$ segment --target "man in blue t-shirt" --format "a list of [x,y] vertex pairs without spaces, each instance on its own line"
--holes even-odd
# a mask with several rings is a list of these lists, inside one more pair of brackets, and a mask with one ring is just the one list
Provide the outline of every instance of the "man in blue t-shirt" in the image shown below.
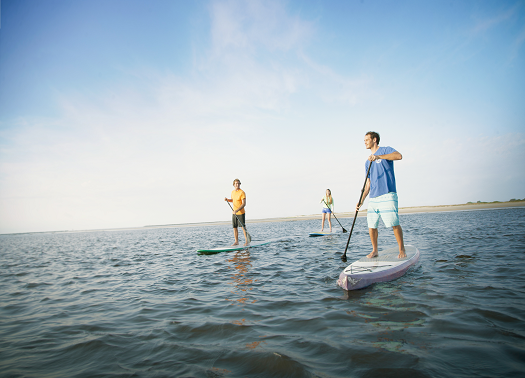
[[406,258],[402,229],[399,223],[398,208],[398,202],[394,171],[394,160],[402,160],[402,155],[397,151],[390,147],[379,147],[380,135],[375,132],[368,132],[365,136],[364,142],[367,149],[370,149],[372,153],[367,160],[365,164],[365,172],[368,172],[368,165],[372,164],[361,201],[356,208],[357,212],[370,192],[369,204],[367,214],[367,219],[373,250],[367,257],[372,258],[378,256],[378,231],[379,219],[382,219],[386,227],[392,227],[399,246],[399,253],[398,258]]

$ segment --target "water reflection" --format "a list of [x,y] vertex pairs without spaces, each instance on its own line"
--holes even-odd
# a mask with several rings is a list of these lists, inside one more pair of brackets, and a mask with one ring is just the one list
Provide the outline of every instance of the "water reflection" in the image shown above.
[[416,304],[406,300],[403,296],[399,284],[392,284],[388,285],[376,284],[373,290],[363,291],[361,296],[353,296],[357,305],[356,310],[346,311],[352,318],[363,325],[362,336],[357,342],[363,345],[371,346],[380,350],[412,354],[414,349],[428,349],[428,343],[409,341],[409,333],[418,333],[425,325],[428,316],[417,308]]
[[[231,259],[227,260],[231,265],[228,266],[229,269],[233,269],[233,273],[231,277],[232,281],[227,283],[233,286],[232,298],[226,298],[232,305],[240,307],[241,311],[244,311],[246,305],[255,303],[257,300],[253,298],[252,287],[253,283],[258,281],[249,277],[249,269],[251,268],[252,264],[249,250],[243,250],[235,253],[235,254]],[[267,343],[263,339],[249,343],[244,344],[246,349],[253,350],[257,348],[262,348],[262,344]],[[246,318],[231,321],[232,324],[243,326],[247,325]]]
[[[230,292],[234,295],[230,298],[225,299],[231,302],[231,305],[233,305],[241,307],[241,311],[244,311],[244,306],[248,303],[254,303],[257,301],[251,297],[250,293],[253,289],[252,284],[257,281],[248,277],[249,269],[252,265],[249,250],[240,250],[242,251],[237,251],[231,259],[227,260],[231,265],[228,266],[229,269],[233,269],[233,273],[231,277],[232,281],[227,283],[233,286],[233,290]],[[243,325],[245,324],[245,319],[237,321],[233,321],[234,324]]]

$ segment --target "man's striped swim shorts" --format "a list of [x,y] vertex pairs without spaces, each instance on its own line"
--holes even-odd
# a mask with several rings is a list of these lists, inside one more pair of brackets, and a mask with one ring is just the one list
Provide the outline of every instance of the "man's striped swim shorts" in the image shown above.
[[368,227],[375,229],[378,227],[380,217],[382,220],[386,227],[393,227],[399,225],[398,206],[398,197],[396,192],[392,192],[373,198],[369,199],[367,214]]

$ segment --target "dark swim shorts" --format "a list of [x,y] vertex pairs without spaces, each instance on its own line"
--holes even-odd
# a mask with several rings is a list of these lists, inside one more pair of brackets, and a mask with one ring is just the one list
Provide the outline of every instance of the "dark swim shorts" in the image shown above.
[[239,226],[243,227],[242,226],[241,224],[240,226],[237,217],[241,221],[244,226],[246,226],[245,219],[245,214],[236,214],[238,215],[232,214],[232,222],[233,228],[238,228]]

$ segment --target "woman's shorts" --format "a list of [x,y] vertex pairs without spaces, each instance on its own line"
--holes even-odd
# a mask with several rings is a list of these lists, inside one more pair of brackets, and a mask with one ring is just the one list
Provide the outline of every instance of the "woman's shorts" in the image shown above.
[[326,208],[323,208],[322,213],[326,213],[330,214],[332,213],[330,209]]
[[378,227],[380,217],[382,220],[386,227],[393,227],[399,225],[398,206],[398,198],[397,193],[393,192],[369,199],[367,214],[368,227],[374,229]]
[[232,222],[233,228],[238,228],[239,226],[242,227],[242,225],[240,225],[237,218],[241,221],[244,226],[246,226],[245,219],[245,214],[236,214],[238,215],[232,214]]

